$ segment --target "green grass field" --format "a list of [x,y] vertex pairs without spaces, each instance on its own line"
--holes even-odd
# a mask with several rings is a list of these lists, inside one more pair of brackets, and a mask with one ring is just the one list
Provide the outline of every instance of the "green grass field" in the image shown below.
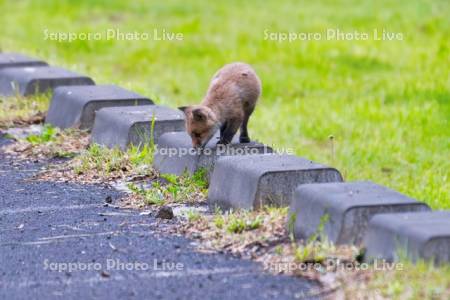
[[[274,1],[227,1],[211,5],[204,1],[81,1],[10,1],[0,0],[0,46],[3,51],[17,51],[40,57],[52,63],[88,74],[99,83],[114,83],[152,97],[157,103],[175,106],[200,102],[213,73],[224,64],[233,61],[244,61],[253,65],[263,81],[263,96],[250,123],[250,136],[278,148],[293,148],[297,154],[339,168],[347,180],[372,180],[429,203],[433,208],[450,208],[450,78],[450,3],[444,0],[428,1]],[[183,41],[147,41],[100,40],[64,42],[45,39],[45,32],[102,33],[108,29],[117,29],[123,32],[147,32],[153,35],[153,30],[182,33]],[[330,40],[281,42],[265,39],[265,33],[288,32],[324,33],[328,29],[338,29],[343,32],[364,32],[372,35],[374,29],[401,33],[404,40]]]

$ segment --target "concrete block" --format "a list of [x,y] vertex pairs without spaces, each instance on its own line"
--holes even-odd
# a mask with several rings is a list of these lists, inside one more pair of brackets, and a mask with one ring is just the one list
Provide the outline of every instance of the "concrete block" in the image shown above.
[[170,173],[180,175],[186,171],[192,174],[200,168],[205,168],[209,177],[218,158],[222,156],[258,154],[269,153],[273,152],[271,148],[260,143],[254,142],[242,144],[238,142],[237,136],[234,138],[232,143],[228,145],[216,145],[219,139],[219,132],[214,136],[202,150],[192,148],[191,137],[184,131],[182,132],[170,132],[161,136],[158,143],[158,148],[155,154],[154,163],[154,167],[162,173]]
[[95,112],[101,108],[110,107],[130,106],[151,105],[153,101],[140,95],[114,85],[94,85],[92,86],[71,86],[57,87],[54,91],[49,110],[47,115],[46,122],[63,129],[73,127],[91,130],[94,123]]
[[0,69],[0,95],[7,96],[13,96],[18,94],[25,96],[41,93],[44,93],[59,86],[84,85],[95,85],[94,81],[90,78],[61,68],[55,67],[40,66],[38,67],[17,67]]
[[153,142],[158,145],[159,138],[163,133],[174,131],[181,131],[185,130],[184,113],[179,110],[156,105],[145,105],[141,106],[113,107],[105,108],[97,110],[91,137],[92,142],[112,148],[117,147],[125,149],[130,145],[141,146],[151,142],[151,124],[154,117],[155,123],[153,131]]
[[431,212],[409,213],[381,214],[373,217],[370,222],[364,240],[363,244],[366,249],[365,258],[366,261],[372,261],[376,259],[383,259],[389,261],[397,261],[405,256],[414,261],[421,259],[432,261],[437,264],[450,262],[450,211],[435,211]]
[[[296,238],[306,240],[317,234],[327,237],[329,241],[338,244],[347,244],[360,245],[370,220],[375,214],[386,213],[421,211],[428,211],[429,207],[425,204],[392,190],[374,183],[361,181],[359,182],[309,184],[300,186],[296,189],[290,208],[288,222],[295,221],[294,234]],[[318,232],[320,227],[324,228],[322,232]]]
[[208,203],[213,206],[219,206],[225,209],[233,208],[252,209],[256,209],[266,205],[281,206],[288,206],[291,201],[293,193],[296,187],[301,184],[320,182],[339,182],[343,180],[341,174],[336,169],[313,162],[309,160],[291,155],[282,155],[268,154],[266,155],[228,156],[219,158],[216,163],[211,179],[208,197]]
[[21,54],[15,53],[0,53],[0,69],[12,67],[29,67],[46,66],[49,65],[45,62],[41,60],[29,57]]

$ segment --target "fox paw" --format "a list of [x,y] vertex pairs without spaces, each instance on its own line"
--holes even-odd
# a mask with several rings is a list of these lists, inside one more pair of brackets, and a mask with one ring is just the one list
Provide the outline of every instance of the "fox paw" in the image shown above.
[[230,143],[229,141],[224,140],[220,139],[217,143],[217,145],[226,145]]
[[245,136],[243,138],[242,135],[239,139],[240,143],[249,143],[251,142],[250,138]]

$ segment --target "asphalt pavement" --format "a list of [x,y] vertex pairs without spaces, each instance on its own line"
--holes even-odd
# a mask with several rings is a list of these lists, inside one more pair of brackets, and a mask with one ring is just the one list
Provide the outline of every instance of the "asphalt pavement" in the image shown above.
[[[308,294],[315,285],[310,281],[292,277],[271,275],[263,270],[263,266],[254,262],[235,258],[228,255],[199,253],[188,239],[162,233],[156,229],[158,220],[148,215],[140,215],[139,211],[120,209],[105,205],[105,198],[109,196],[117,200],[120,196],[120,192],[101,186],[46,182],[29,180],[42,166],[41,164],[17,162],[2,155],[0,150],[0,299],[226,299],[311,299]],[[8,141],[0,137],[0,146]]]

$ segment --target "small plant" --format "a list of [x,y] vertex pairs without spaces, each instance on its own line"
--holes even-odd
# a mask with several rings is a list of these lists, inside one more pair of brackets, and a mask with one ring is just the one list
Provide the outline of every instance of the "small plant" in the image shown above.
[[246,228],[246,224],[245,220],[236,216],[232,214],[229,219],[227,229],[230,233],[242,233]]
[[18,156],[23,157],[41,159],[45,158],[49,159],[54,158],[71,158],[85,151],[89,142],[89,138],[87,133],[83,131],[72,129],[67,129],[62,131],[50,125],[46,125],[41,128],[40,134],[33,134],[23,139],[21,138],[14,138],[17,142],[10,145],[9,151],[15,152]]
[[283,256],[283,247],[281,245],[277,245],[274,249],[274,251],[276,254],[281,256],[282,254]]
[[200,188],[205,189],[208,187],[207,176],[207,170],[204,168],[200,168],[193,174],[191,178],[192,180],[192,184],[193,184]]
[[168,193],[174,201],[177,202],[182,200],[182,198],[186,198],[190,196],[189,195],[188,188],[189,190],[189,184],[183,180],[184,178],[177,176],[173,174],[161,174],[160,177],[164,179],[168,182],[164,187],[164,192],[167,196]]
[[225,222],[224,217],[223,217],[221,208],[219,206],[215,206],[214,211],[215,211],[214,213],[215,215],[213,221],[216,228],[221,229],[224,227]]
[[170,185],[171,184],[175,184],[174,185],[178,184],[178,176],[177,176],[173,174],[161,174],[160,177],[168,181]]
[[295,249],[294,255],[296,260],[300,262],[302,262],[310,260],[311,253],[313,252],[313,248],[312,244],[308,244],[304,246],[300,246]]
[[78,162],[75,166],[74,169],[77,174],[81,174],[86,172],[90,170],[95,170],[95,171],[104,175],[107,175],[114,171],[121,170],[126,168],[128,164],[126,157],[124,157],[123,152],[116,148],[110,149],[101,146],[97,144],[93,144],[78,158]]
[[127,155],[132,166],[138,168],[143,166],[147,167],[152,165],[153,164],[154,152],[154,146],[148,145],[146,144],[145,146],[139,147],[133,145],[128,149],[127,154]]
[[[323,234],[324,228],[326,224],[329,220],[329,214],[325,214],[320,217],[320,222],[315,233],[309,238],[306,244],[297,247],[294,243],[295,250],[294,255],[296,260],[300,262],[308,261],[321,262],[327,258],[330,254],[336,251],[335,247]],[[292,240],[293,244],[294,242],[293,238]]]
[[154,136],[154,132],[156,120],[155,114],[153,114],[152,117],[151,127],[150,134],[150,149],[154,150],[155,148]]
[[[256,216],[255,218],[251,218],[250,214],[247,212],[238,212],[234,213],[229,213],[227,222],[227,228],[228,232],[233,233],[241,233],[246,231],[254,230],[261,227],[263,220],[260,216]],[[219,223],[220,225],[220,220]]]
[[6,99],[0,99],[0,128],[6,128],[40,123],[44,121],[44,116],[43,112],[47,110],[49,105],[50,95],[48,92],[43,94],[35,95],[32,97],[24,97],[19,95]]
[[154,138],[154,134],[156,121],[156,117],[153,113],[151,120],[150,129],[150,133],[148,133],[147,129],[141,128],[142,127],[137,128],[137,134],[141,142],[138,146],[132,146],[135,152],[139,153],[141,158],[145,158],[146,161],[152,163],[153,159],[153,155],[156,149],[155,139]]
[[197,174],[196,177],[190,176],[186,173],[181,176],[177,176],[173,174],[161,174],[160,178],[165,180],[166,184],[159,181],[153,181],[151,189],[138,188],[140,189],[130,188],[132,192],[145,198],[147,204],[160,204],[164,202],[195,202],[204,200],[205,189],[204,188],[204,182],[199,178],[203,178]]
[[295,259],[299,262],[307,262],[311,261],[316,262],[322,262],[333,253],[336,251],[335,246],[326,240],[321,242],[315,241],[311,241],[305,244],[306,245],[301,245],[296,248],[294,252]]
[[152,173],[151,165],[153,160],[153,151],[148,146],[140,148],[132,146],[125,152],[117,148],[110,149],[93,143],[87,150],[78,157],[73,169],[78,175],[90,171],[94,171],[101,174],[101,175],[108,176],[115,172],[119,173],[126,172],[143,175]]
[[292,214],[289,216],[288,225],[288,230],[289,238],[291,242],[295,242],[295,237],[294,232],[296,219],[297,215],[296,214]]
[[247,221],[247,222],[246,226],[248,230],[253,230],[259,228],[262,224],[263,220],[262,220],[261,216],[257,216],[255,219]]
[[222,215],[222,209],[218,206],[216,205],[214,208],[214,214],[217,215]]
[[198,171],[192,175],[185,173],[181,176],[177,176],[173,174],[161,174],[160,177],[164,179],[168,182],[164,187],[165,190],[164,193],[171,198],[176,202],[191,202],[192,197],[199,193],[203,194],[206,193],[206,188],[205,171]]
[[323,234],[324,228],[326,224],[329,220],[329,215],[327,214],[325,214],[321,216],[320,221],[315,233],[312,235],[311,236],[309,239],[310,242],[316,241],[322,239],[326,240],[327,239],[323,238]]
[[161,192],[161,187],[159,183],[157,182],[153,182],[153,188],[149,189],[145,189],[142,187],[137,186],[136,184],[130,183],[128,184],[128,188],[134,193],[143,197],[147,205],[163,205],[165,202],[164,196]]
[[58,130],[54,127],[48,124],[46,124],[43,128],[41,133],[37,135],[30,135],[25,139],[32,144],[41,144],[50,142],[55,140],[55,137],[58,132]]
[[222,229],[224,227],[225,221],[222,215],[216,215],[214,218],[214,224],[218,229]]
[[191,209],[186,212],[187,218],[190,223],[195,222],[201,219],[201,214],[197,211],[193,209]]
[[76,156],[76,153],[71,152],[62,150],[57,150],[55,154],[55,157],[64,158],[72,158]]

